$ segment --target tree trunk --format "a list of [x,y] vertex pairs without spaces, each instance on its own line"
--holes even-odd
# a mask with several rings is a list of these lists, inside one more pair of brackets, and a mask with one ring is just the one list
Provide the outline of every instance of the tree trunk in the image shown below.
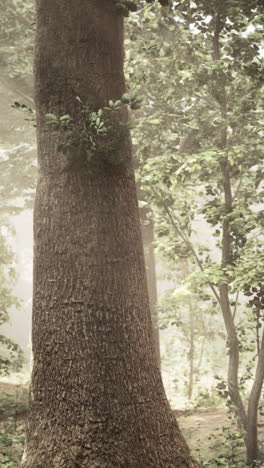
[[144,250],[145,261],[147,282],[148,288],[149,302],[152,320],[153,331],[155,350],[156,354],[157,364],[159,368],[161,367],[160,348],[159,332],[157,311],[156,307],[157,303],[157,290],[156,267],[154,247],[154,222],[152,214],[150,209],[142,208],[144,209],[140,209],[141,228]]
[[[240,353],[239,348],[239,342],[233,316],[230,305],[229,290],[229,285],[223,282],[219,287],[220,304],[227,334],[227,342],[229,358],[228,365],[228,375],[227,382],[229,394],[231,401],[234,406],[238,419],[239,425],[243,432],[247,430],[247,417],[239,386],[239,381],[238,377]],[[231,228],[228,216],[233,211],[232,200],[232,193],[229,162],[226,157],[220,164],[220,168],[222,172],[223,181],[225,214],[222,223],[222,268],[228,267],[232,262],[232,249]],[[224,85],[222,90],[223,102],[221,106],[221,118],[226,122],[226,91]],[[227,129],[224,123],[221,133],[221,149],[227,149]]]
[[[186,299],[186,304],[188,308],[188,328],[186,334],[187,341],[189,345],[188,357],[189,363],[189,375],[187,389],[188,399],[190,400],[192,399],[194,382],[194,373],[195,355],[196,351],[195,346],[195,331],[194,324],[195,320],[194,315],[193,300],[192,295],[188,295]],[[185,280],[190,273],[189,268],[189,263],[188,258],[183,257],[181,262],[181,266]]]
[[[113,0],[67,0],[36,0],[37,26],[35,68],[35,92],[37,113],[39,172],[34,214],[34,278],[32,342],[33,350],[33,365],[30,413],[22,468],[58,468],[73,467],[98,468],[197,467],[191,456],[166,399],[155,357],[134,177],[131,159],[131,144],[128,136],[121,141],[123,162],[117,165],[109,163],[116,155],[104,150],[97,152],[91,160],[84,157],[85,147],[73,148],[65,154],[57,149],[66,136],[62,130],[48,128],[45,124],[45,114],[52,113],[59,115],[70,114],[74,119],[73,131],[79,132],[77,95],[92,108],[99,109],[111,99],[119,99],[125,89],[123,74],[123,31],[122,18],[117,15]],[[124,112],[120,112],[119,119],[126,119]]]
[[247,464],[252,465],[254,461],[259,459],[258,440],[258,429],[257,425],[258,421],[258,416],[259,402],[263,385],[264,377],[264,331],[262,335],[262,340],[260,350],[258,357],[256,370],[254,382],[251,390],[249,399],[248,404],[248,415],[247,438]]
[[[243,432],[247,430],[247,417],[243,401],[240,393],[238,377],[240,353],[239,348],[239,342],[235,325],[230,306],[229,289],[228,283],[221,283],[219,289],[220,305],[227,333],[227,342],[229,358],[228,367],[228,375],[227,382],[229,394],[231,401],[234,406],[238,419],[239,425]],[[222,223],[222,258],[221,260],[222,268],[228,267],[232,262],[232,247],[231,228],[230,221],[228,217],[233,210],[232,199],[232,192],[229,161],[225,156],[220,163],[220,169],[222,174],[224,197],[224,217]],[[227,151],[228,146],[227,131],[227,97],[224,73],[218,77],[215,83],[214,96],[220,107],[220,111],[222,122],[219,127],[219,140],[218,145],[220,150]],[[215,27],[213,41],[213,60],[221,60],[220,45],[220,35],[222,26],[220,13],[217,12],[214,19],[215,23]]]
[[191,400],[193,395],[194,376],[194,372],[195,348],[195,340],[194,319],[194,314],[192,300],[190,296],[188,299],[189,314],[190,336],[189,360],[189,373],[188,394],[188,399]]
[[239,368],[239,342],[230,307],[228,292],[228,285],[220,285],[220,291],[221,307],[227,334],[227,343],[229,359],[228,362],[228,371],[227,382],[229,395],[237,416],[240,429],[243,431],[247,431],[247,417],[243,401],[240,394],[238,374]]

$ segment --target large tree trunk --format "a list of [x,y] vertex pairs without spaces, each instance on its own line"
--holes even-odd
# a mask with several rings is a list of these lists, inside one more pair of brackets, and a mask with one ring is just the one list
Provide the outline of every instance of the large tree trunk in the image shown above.
[[[35,251],[34,262],[33,332],[32,336],[34,361],[31,388],[31,400],[26,447],[22,464],[23,468],[56,468],[75,467],[98,468],[196,467],[167,402],[156,363],[152,333],[135,185],[132,167],[130,139],[126,137],[122,143],[124,161],[118,165],[109,164],[107,151],[98,153],[90,161],[83,157],[84,148],[77,148],[64,155],[57,149],[66,137],[62,131],[49,129],[45,124],[45,114],[52,112],[58,115],[69,114],[77,120],[78,103],[74,97],[79,96],[92,107],[100,108],[110,99],[117,99],[124,92],[123,63],[123,31],[122,18],[117,15],[113,0],[37,0],[37,22],[35,80],[38,134],[39,176],[35,203],[34,226]],[[78,133],[78,121],[74,129]]]

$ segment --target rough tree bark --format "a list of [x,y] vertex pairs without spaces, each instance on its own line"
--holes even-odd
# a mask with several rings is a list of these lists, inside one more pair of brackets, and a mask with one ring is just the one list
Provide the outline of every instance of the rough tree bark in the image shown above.
[[110,99],[119,99],[125,89],[123,74],[123,19],[117,15],[113,0],[36,0],[37,26],[35,66],[35,97],[36,101],[39,172],[34,214],[34,279],[32,344],[34,360],[31,387],[31,400],[25,452],[22,463],[23,468],[56,468],[75,467],[98,468],[160,468],[197,468],[166,400],[155,356],[149,308],[145,270],[129,136],[122,141],[123,162],[115,166],[108,161],[114,157],[105,151],[98,152],[89,162],[83,155],[84,148],[75,148],[65,154],[58,150],[58,145],[64,141],[65,136],[62,130],[50,130],[45,124],[45,115],[50,112],[60,116],[67,113],[77,120],[73,130],[79,131],[77,95],[93,108],[101,108]]

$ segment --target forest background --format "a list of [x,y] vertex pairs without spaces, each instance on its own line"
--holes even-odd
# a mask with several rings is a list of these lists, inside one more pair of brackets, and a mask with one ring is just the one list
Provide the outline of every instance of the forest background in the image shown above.
[[[253,6],[234,2],[223,3],[205,2],[203,8],[192,2],[176,2],[165,9],[155,2],[143,6],[128,16],[126,22],[126,65],[127,93],[116,106],[131,104],[131,123],[143,234],[146,230],[150,239],[155,234],[154,243],[147,242],[146,257],[155,251],[158,277],[168,280],[169,290],[160,296],[152,311],[155,328],[161,328],[161,364],[167,394],[174,408],[227,407],[229,423],[223,425],[218,434],[218,446],[208,453],[209,440],[200,456],[201,466],[245,466],[245,444],[248,458],[259,459],[254,466],[262,466],[262,437],[251,429],[262,426],[263,401],[261,393],[264,375],[263,299],[263,144],[261,140],[263,133],[263,7],[256,1]],[[16,296],[13,289],[18,280],[17,256],[14,247],[14,217],[32,208],[36,178],[35,140],[32,71],[34,13],[31,2],[1,1],[1,107],[4,111],[1,128],[1,240],[1,299],[0,324],[6,324],[10,309],[16,321],[26,306]],[[18,370],[22,366],[23,356],[16,342],[3,333],[1,337],[1,375]],[[13,419],[2,428],[1,441],[5,447],[5,466],[15,466],[22,435],[11,430]],[[2,397],[3,414],[19,404],[16,397]],[[200,444],[196,441],[196,452]]]

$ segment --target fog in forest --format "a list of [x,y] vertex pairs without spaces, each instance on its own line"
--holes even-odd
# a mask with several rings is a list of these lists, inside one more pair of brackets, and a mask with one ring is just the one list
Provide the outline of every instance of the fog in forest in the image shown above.
[[[0,0],[0,415],[0,468],[77,467],[178,468],[264,468],[264,296],[263,273],[264,256],[263,189],[264,7],[260,1],[228,1],[178,2],[169,0],[108,2],[91,0],[72,12],[70,2],[63,13],[59,0],[44,8],[44,0],[38,0],[35,11],[31,1]],[[122,22],[124,22],[124,69],[122,47]],[[84,28],[85,18],[89,18],[87,33]],[[32,308],[35,326],[32,334]],[[30,381],[32,397],[28,403]]]

